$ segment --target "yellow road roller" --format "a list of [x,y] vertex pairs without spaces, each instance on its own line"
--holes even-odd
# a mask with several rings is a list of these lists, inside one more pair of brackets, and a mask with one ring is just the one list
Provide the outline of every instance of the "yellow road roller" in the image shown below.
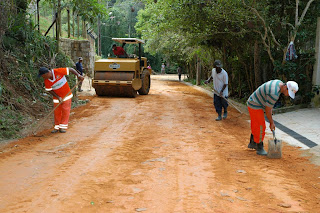
[[94,78],[92,81],[92,85],[95,89],[97,96],[115,96],[136,97],[137,92],[141,95],[146,95],[149,93],[151,82],[150,77],[152,70],[147,68],[147,58],[141,56],[141,45],[145,43],[143,40],[134,38],[112,38],[112,40],[118,42],[122,44],[138,44],[139,50],[139,56],[129,55],[125,58],[111,58],[96,60],[94,68]]

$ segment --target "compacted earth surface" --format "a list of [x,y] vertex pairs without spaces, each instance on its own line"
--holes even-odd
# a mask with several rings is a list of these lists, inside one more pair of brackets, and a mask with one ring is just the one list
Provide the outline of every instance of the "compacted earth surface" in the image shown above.
[[[210,97],[191,87],[176,81],[153,79],[149,95],[130,98],[83,96],[79,98],[91,100],[88,104],[72,110],[67,133],[50,133],[51,120],[44,124],[35,136],[31,136],[0,146],[0,212],[150,212],[154,213],[223,212],[320,212],[320,167],[311,163],[307,157],[303,157],[301,149],[284,144],[282,159],[272,159],[257,155],[255,151],[247,149],[250,133],[249,117],[229,107],[229,114],[227,119],[219,122],[215,121],[216,115]],[[265,138],[265,146],[271,138]]]

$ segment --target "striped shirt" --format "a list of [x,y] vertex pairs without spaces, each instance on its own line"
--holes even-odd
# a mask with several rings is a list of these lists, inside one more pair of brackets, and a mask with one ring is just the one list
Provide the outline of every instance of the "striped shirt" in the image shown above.
[[255,92],[251,94],[251,95],[247,101],[247,106],[253,109],[265,109],[266,106],[272,108],[275,104],[279,98],[281,93],[280,92],[280,83],[284,83],[282,81],[278,80],[271,80],[263,84],[258,88],[257,88]]

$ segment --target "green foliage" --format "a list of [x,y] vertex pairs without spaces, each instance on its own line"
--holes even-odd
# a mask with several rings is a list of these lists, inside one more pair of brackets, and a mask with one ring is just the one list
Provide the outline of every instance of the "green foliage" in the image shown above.
[[62,53],[56,53],[56,41],[49,37],[45,37],[37,31],[31,19],[26,15],[25,10],[21,10],[20,13],[8,18],[14,20],[4,35],[3,40],[2,48],[0,48],[0,54],[4,56],[0,58],[0,63],[2,68],[0,71],[0,123],[0,140],[19,137],[19,132],[24,128],[31,125],[35,119],[52,107],[52,101],[50,97],[44,93],[43,86],[43,78],[37,78],[39,67],[44,66],[53,68],[56,67],[72,66],[71,60]]
[[82,18],[91,22],[92,23],[95,21],[98,16],[98,15],[103,16],[107,15],[106,14],[106,10],[105,5],[101,4],[98,0],[73,0],[68,4],[70,4],[70,8],[73,7]]
[[[274,78],[295,80],[302,86],[298,93],[302,96],[301,101],[306,104],[312,96],[312,88],[306,85],[311,85],[312,67],[314,53],[312,49],[315,38],[316,21],[320,14],[320,1],[312,2],[301,25],[294,27],[296,14],[295,1],[286,0],[281,2],[273,0],[262,1],[248,0],[220,0],[216,1],[190,0],[177,0],[159,1],[155,3],[151,0],[146,0],[146,7],[138,13],[138,21],[136,25],[137,30],[147,42],[145,50],[151,54],[163,54],[166,60],[173,64],[178,63],[187,68],[191,78],[195,78],[196,64],[199,58],[203,73],[201,78],[206,78],[210,73],[214,60],[219,59],[223,61],[224,67],[229,75],[229,90],[232,95],[244,100],[256,89],[254,67],[255,69],[253,48],[257,42],[260,49],[259,57],[260,77],[264,82]],[[296,31],[295,44],[299,57],[295,62],[283,63],[283,57],[289,41],[294,36]],[[299,19],[308,1],[300,1],[299,8]]]
[[[110,39],[115,38],[124,38],[128,37],[135,38],[135,37],[139,38],[134,27],[136,20],[137,12],[144,6],[141,2],[133,0],[129,0],[125,1],[118,1],[112,5],[112,6],[108,11],[108,16],[102,17],[101,22],[101,32],[102,38],[101,45],[102,55],[105,59],[109,54],[112,55],[112,45],[114,42]],[[137,54],[138,49],[131,45],[126,45],[125,49],[128,54]]]
[[299,56],[299,60],[293,62],[291,61],[287,62],[284,64],[281,63],[281,61],[276,61],[275,64],[274,70],[275,70],[274,74],[274,78],[280,77],[280,80],[283,80],[285,82],[291,80],[295,81],[299,84],[299,89],[298,96],[302,96],[299,102],[305,104],[305,103],[309,103],[314,96],[314,92],[315,92],[312,88],[312,72],[310,72],[315,62],[315,58],[312,56],[315,55],[311,52],[307,53],[301,54]]
[[20,131],[22,126],[26,124],[24,121],[25,120],[23,115],[19,112],[3,106],[0,103],[0,112],[1,110],[0,119],[0,139],[18,138],[17,132],[19,132]]

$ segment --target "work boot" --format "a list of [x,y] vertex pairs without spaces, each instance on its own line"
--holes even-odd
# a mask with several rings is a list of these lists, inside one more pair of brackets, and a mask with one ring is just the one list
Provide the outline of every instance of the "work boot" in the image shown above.
[[227,117],[227,111],[225,111],[223,115],[223,119],[226,119]]
[[64,133],[68,132],[64,129],[60,129],[60,131],[59,129],[60,133]]
[[222,119],[221,114],[218,114],[218,118],[217,116],[216,121],[221,121]]
[[50,132],[52,133],[56,133],[60,130],[57,129],[55,129]]
[[257,144],[257,152],[255,152],[259,155],[267,155],[267,153],[264,149],[263,146],[263,142],[261,142]]
[[254,149],[257,150],[257,143],[254,142],[253,136],[251,133],[250,141],[248,145],[249,150],[250,149]]

